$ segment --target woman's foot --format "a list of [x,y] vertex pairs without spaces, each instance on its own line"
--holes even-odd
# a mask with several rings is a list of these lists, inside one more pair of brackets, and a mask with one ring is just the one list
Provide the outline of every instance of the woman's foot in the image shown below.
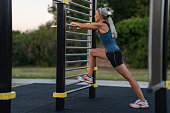
[[81,77],[79,76],[78,75],[77,80],[82,81],[80,82],[85,82],[89,84],[93,84],[93,77],[87,76],[89,75],[85,75]]
[[130,103],[129,106],[133,108],[149,108],[149,104],[148,104],[147,100],[143,101],[139,99],[134,103]]

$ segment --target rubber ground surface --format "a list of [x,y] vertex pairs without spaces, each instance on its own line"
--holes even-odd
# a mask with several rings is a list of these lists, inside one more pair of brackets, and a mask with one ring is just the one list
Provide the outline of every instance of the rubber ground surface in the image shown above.
[[[154,94],[150,93],[147,93],[147,89],[142,89],[146,99],[148,100],[150,107],[149,109],[134,109],[129,107],[129,103],[136,101],[137,97],[133,91],[132,88],[126,87],[103,86],[102,86],[99,86],[96,90],[96,99],[89,99],[89,90],[87,89],[79,91],[74,93],[68,94],[68,96],[65,100],[65,110],[60,113],[155,113],[154,108]],[[56,113],[55,106],[55,101],[56,99],[52,97],[53,93],[54,91],[55,93],[55,84],[41,84],[35,83],[33,84],[25,85],[13,88],[13,91],[16,91],[17,96],[18,97],[12,100],[11,109],[11,113]],[[166,95],[169,95],[167,99],[168,105],[168,113],[170,113],[170,90],[168,90],[168,94]],[[66,91],[72,89],[79,87],[82,87],[79,85],[73,85],[75,86],[70,86],[66,88]]]

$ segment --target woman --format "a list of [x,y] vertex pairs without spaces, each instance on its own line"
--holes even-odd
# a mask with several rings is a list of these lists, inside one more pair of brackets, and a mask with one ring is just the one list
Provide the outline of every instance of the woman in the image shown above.
[[93,75],[93,69],[95,65],[95,57],[97,57],[105,59],[111,62],[111,63],[115,70],[123,76],[129,83],[138,97],[139,99],[134,103],[128,104],[131,106],[129,107],[138,108],[149,108],[148,102],[145,99],[141,90],[138,83],[136,81],[132,76],[125,65],[122,61],[122,55],[120,50],[115,41],[115,38],[117,38],[117,34],[112,20],[111,17],[110,18],[107,11],[105,8],[101,8],[96,11],[95,19],[97,23],[91,24],[85,24],[74,22],[69,23],[77,26],[82,29],[85,29],[98,30],[98,36],[101,42],[105,49],[98,48],[94,49],[90,49],[89,54],[89,68],[88,75],[86,75],[82,77],[78,77],[78,80],[88,82],[86,83],[92,84],[93,82],[92,73]]

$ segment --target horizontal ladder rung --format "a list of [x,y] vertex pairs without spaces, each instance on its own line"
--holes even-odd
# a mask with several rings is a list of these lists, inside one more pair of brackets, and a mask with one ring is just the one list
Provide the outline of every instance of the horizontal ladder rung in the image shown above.
[[85,9],[92,10],[91,8],[87,7],[77,3],[73,2],[70,1],[69,3],[75,6],[77,6]]
[[87,66],[85,67],[79,67],[73,68],[65,69],[65,71],[70,71],[74,70],[87,69],[89,67]]
[[65,77],[65,79],[73,78],[79,76],[87,75],[89,73],[85,73],[81,74],[73,75]]
[[83,83],[80,81],[76,82],[75,82],[68,84],[64,85],[66,86],[69,86],[78,84],[79,83]]
[[75,10],[68,8],[66,8],[66,10],[72,12],[86,16],[91,17],[92,17],[92,15],[85,13]]
[[89,53],[79,53],[75,54],[64,54],[67,56],[82,56],[89,55]]
[[77,60],[75,61],[65,61],[66,64],[74,63],[87,62],[89,61],[87,60]]
[[66,46],[66,49],[91,49],[91,47],[78,47],[70,46]]
[[78,26],[71,24],[66,24],[66,26],[78,27]]
[[66,33],[73,34],[81,35],[88,36],[93,36],[90,34],[82,33],[76,32],[66,31]]
[[87,0],[80,0],[85,2],[91,4],[92,4],[92,2]]
[[90,21],[86,20],[73,17],[69,16],[66,16],[66,18],[74,20],[78,20],[79,21],[89,23],[93,23]]
[[71,39],[66,39],[66,41],[70,41],[81,42],[87,42],[91,43],[93,41],[89,40],[83,40]]
[[71,93],[85,89],[90,88],[88,87],[92,87],[92,85],[89,85],[79,88],[71,90],[66,92],[67,94]]
[[[66,24],[66,26],[78,27],[78,26],[71,24]],[[52,25],[51,28],[57,28],[57,25]]]

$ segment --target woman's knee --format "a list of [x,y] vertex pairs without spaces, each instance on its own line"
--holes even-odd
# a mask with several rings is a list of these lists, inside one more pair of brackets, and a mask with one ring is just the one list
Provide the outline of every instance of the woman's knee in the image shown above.
[[89,49],[89,54],[93,56],[94,56],[95,52],[95,49]]

